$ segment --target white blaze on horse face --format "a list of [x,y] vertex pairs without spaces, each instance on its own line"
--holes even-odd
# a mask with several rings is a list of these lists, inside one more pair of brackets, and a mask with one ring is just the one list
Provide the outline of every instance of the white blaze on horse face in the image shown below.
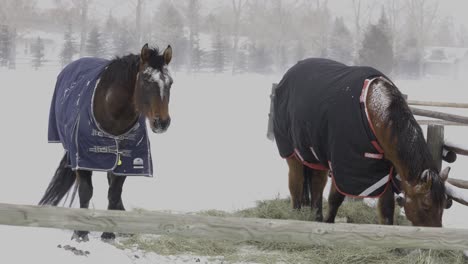
[[160,89],[160,93],[161,101],[162,99],[163,101],[166,90],[169,89],[170,85],[172,79],[167,68],[165,65],[162,72],[156,69],[149,67],[146,68],[143,73],[149,76],[150,76],[150,82],[154,82],[157,83]]

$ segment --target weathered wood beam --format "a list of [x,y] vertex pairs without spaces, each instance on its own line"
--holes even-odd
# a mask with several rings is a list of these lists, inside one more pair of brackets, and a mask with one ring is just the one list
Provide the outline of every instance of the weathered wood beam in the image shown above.
[[446,150],[455,152],[457,154],[461,155],[468,156],[468,145],[464,144],[456,143],[452,141],[449,139],[445,138],[444,141],[444,147]]
[[411,110],[414,115],[416,115],[434,118],[440,119],[452,122],[456,122],[464,124],[468,124],[468,117],[457,115],[451,114],[435,111],[410,107]]
[[459,188],[468,189],[468,181],[459,179],[452,178],[448,178],[447,181],[451,184]]
[[453,126],[468,126],[468,124],[464,124],[460,123],[447,121],[443,120],[434,119],[432,120],[417,120],[417,121],[421,126],[424,125],[434,124],[436,125]]
[[290,220],[274,220],[247,218],[232,218],[214,217],[180,214],[172,214],[157,212],[129,212],[62,208],[4,204],[0,204],[0,224],[6,225],[99,231],[130,233],[148,233],[166,235],[173,235],[220,240],[249,241],[282,242],[296,243],[311,246],[317,245],[326,246],[409,248],[441,249],[450,250],[468,250],[468,230],[449,228],[436,228],[401,226],[360,225],[356,224],[330,224]]
[[439,107],[461,108],[468,108],[468,104],[464,103],[443,102],[424,101],[416,100],[407,100],[407,103],[410,105],[426,106]]

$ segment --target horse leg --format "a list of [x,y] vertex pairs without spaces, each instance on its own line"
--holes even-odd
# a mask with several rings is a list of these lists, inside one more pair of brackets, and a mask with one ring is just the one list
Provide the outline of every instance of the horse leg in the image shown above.
[[393,225],[394,221],[394,215],[395,205],[394,194],[392,188],[387,188],[387,189],[378,200],[378,206],[379,220],[380,224],[391,225]]
[[344,200],[345,196],[337,191],[336,187],[332,184],[330,191],[328,202],[328,212],[327,216],[325,220],[326,223],[333,223],[335,222],[335,218],[337,214],[339,208]]
[[[78,191],[80,202],[80,208],[89,208],[89,203],[93,195],[93,187],[91,178],[92,176],[92,171],[77,170],[76,174],[79,184]],[[83,241],[88,241],[89,239],[88,237],[89,231],[81,231],[75,230],[72,238],[80,242]]]
[[311,192],[310,194],[311,182],[311,178],[312,176],[308,167],[304,166],[303,165],[304,171],[303,173],[304,177],[303,192],[303,196],[302,205],[305,206],[310,206],[311,202],[311,196],[310,198]]
[[303,164],[298,160],[294,157],[286,159],[288,164],[289,170],[289,187],[291,198],[292,205],[294,209],[300,209],[303,197],[304,179],[304,173]]
[[322,204],[323,196],[323,191],[327,183],[327,179],[328,171],[322,171],[309,169],[312,174],[311,179],[310,185],[311,201],[311,208],[315,213],[315,221],[323,222],[323,208]]
[[[109,185],[108,196],[108,210],[120,210],[124,211],[125,209],[122,200],[121,196],[124,182],[125,182],[126,176],[117,176],[114,174],[110,172],[109,171],[107,176]],[[106,240],[111,240],[115,239],[115,234],[111,232],[105,232],[101,235],[101,239]]]

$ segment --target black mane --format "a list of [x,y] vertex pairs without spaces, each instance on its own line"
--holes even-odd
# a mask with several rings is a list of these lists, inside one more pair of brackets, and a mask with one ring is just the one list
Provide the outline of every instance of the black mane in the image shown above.
[[149,51],[150,54],[148,63],[149,65],[150,66],[155,69],[162,70],[164,65],[164,59],[161,55],[158,47],[151,47]]
[[[121,57],[116,57],[111,60],[106,70],[102,73],[101,77],[100,82],[106,84],[114,82],[126,84],[134,82],[137,73],[139,68],[140,60],[140,55],[131,54]],[[157,47],[153,47],[149,49],[150,55],[148,64],[153,68],[157,69],[162,70],[164,65],[164,61],[163,56],[159,55],[160,51]]]
[[111,60],[107,68],[102,74],[100,78],[100,83],[107,84],[113,83],[128,84],[134,82],[139,67],[140,55],[130,54],[123,57],[117,57]]
[[397,140],[397,154],[409,172],[407,180],[412,183],[416,183],[420,182],[423,171],[429,169],[429,175],[432,179],[431,193],[434,203],[442,204],[445,191],[445,186],[439,174],[440,173],[426,143],[422,129],[414,117],[405,99],[399,90],[386,82],[382,83],[387,89],[391,102],[388,109],[389,113],[388,119],[391,128],[392,138]]

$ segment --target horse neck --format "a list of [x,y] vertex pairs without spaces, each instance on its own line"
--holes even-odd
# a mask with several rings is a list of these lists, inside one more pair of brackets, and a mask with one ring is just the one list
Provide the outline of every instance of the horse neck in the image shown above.
[[382,81],[377,81],[370,86],[366,102],[370,119],[370,121],[373,125],[377,139],[384,151],[386,159],[394,165],[402,180],[414,186],[419,182],[421,173],[427,169],[436,169],[435,163],[430,153],[426,143],[421,129],[417,122],[414,118],[404,98],[395,86]]
[[135,86],[138,70],[138,64],[130,65],[123,63],[127,67],[123,68],[122,67],[123,62],[117,62],[113,65],[112,62],[103,74],[95,95],[94,108],[94,113],[96,120],[104,131],[114,135],[119,135],[124,133],[130,129],[135,123],[139,116],[136,110],[134,102],[134,96]]

